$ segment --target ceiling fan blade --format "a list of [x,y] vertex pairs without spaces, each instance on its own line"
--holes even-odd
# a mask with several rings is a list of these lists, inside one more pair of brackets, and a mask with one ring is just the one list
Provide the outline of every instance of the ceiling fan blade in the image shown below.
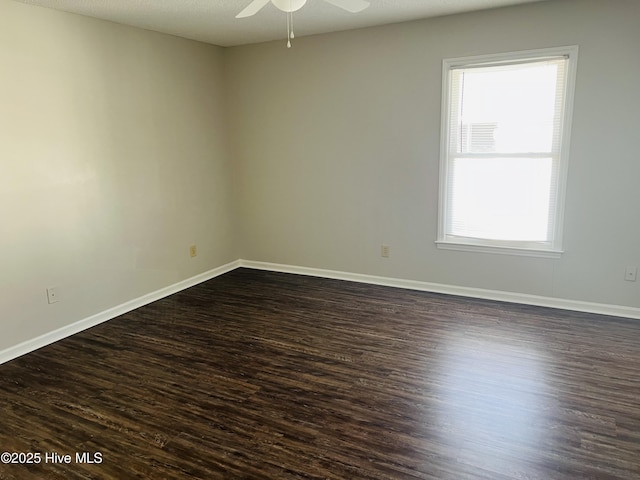
[[357,13],[365,9],[370,6],[370,2],[365,0],[325,0],[326,2],[343,9],[352,13]]
[[253,0],[250,4],[239,13],[237,14],[235,18],[243,18],[248,17],[254,15],[266,5],[271,0]]

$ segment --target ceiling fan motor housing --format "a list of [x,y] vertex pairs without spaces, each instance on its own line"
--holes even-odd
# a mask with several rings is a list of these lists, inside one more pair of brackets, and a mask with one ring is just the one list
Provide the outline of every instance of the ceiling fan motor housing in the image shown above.
[[304,6],[307,0],[270,0],[276,7],[282,11],[287,12],[293,12],[298,10]]

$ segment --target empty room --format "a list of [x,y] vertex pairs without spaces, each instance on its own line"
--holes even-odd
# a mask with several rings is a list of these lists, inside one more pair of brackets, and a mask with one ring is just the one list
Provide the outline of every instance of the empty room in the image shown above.
[[0,0],[0,479],[393,479],[500,480],[639,479],[640,475],[640,268],[640,3],[636,0],[113,0]]

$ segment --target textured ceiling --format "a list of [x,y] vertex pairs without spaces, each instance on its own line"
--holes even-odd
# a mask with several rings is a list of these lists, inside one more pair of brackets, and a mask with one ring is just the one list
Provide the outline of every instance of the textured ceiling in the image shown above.
[[[119,23],[171,34],[221,46],[232,46],[286,38],[286,15],[270,3],[253,17],[236,19],[235,15],[249,4],[251,0],[15,0],[21,2],[103,19]],[[300,36],[372,26],[464,12],[545,0],[369,0],[372,6],[357,14],[348,13],[322,0],[308,0],[306,5],[294,15],[295,34]]]

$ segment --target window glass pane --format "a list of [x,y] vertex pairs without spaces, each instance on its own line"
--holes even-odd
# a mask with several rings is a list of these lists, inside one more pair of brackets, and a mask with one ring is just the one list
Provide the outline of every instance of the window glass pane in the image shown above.
[[458,86],[453,91],[459,97],[453,101],[457,112],[452,112],[457,124],[453,130],[457,134],[453,140],[456,152],[463,153],[481,153],[485,152],[506,153],[552,153],[554,134],[558,126],[554,121],[557,117],[557,86],[559,65],[557,61],[537,62],[538,63],[463,69],[456,72]]
[[451,166],[450,177],[449,202],[451,207],[447,230],[450,235],[483,239],[510,241],[545,242],[549,240],[549,213],[552,171],[553,163],[552,158],[453,158]]

